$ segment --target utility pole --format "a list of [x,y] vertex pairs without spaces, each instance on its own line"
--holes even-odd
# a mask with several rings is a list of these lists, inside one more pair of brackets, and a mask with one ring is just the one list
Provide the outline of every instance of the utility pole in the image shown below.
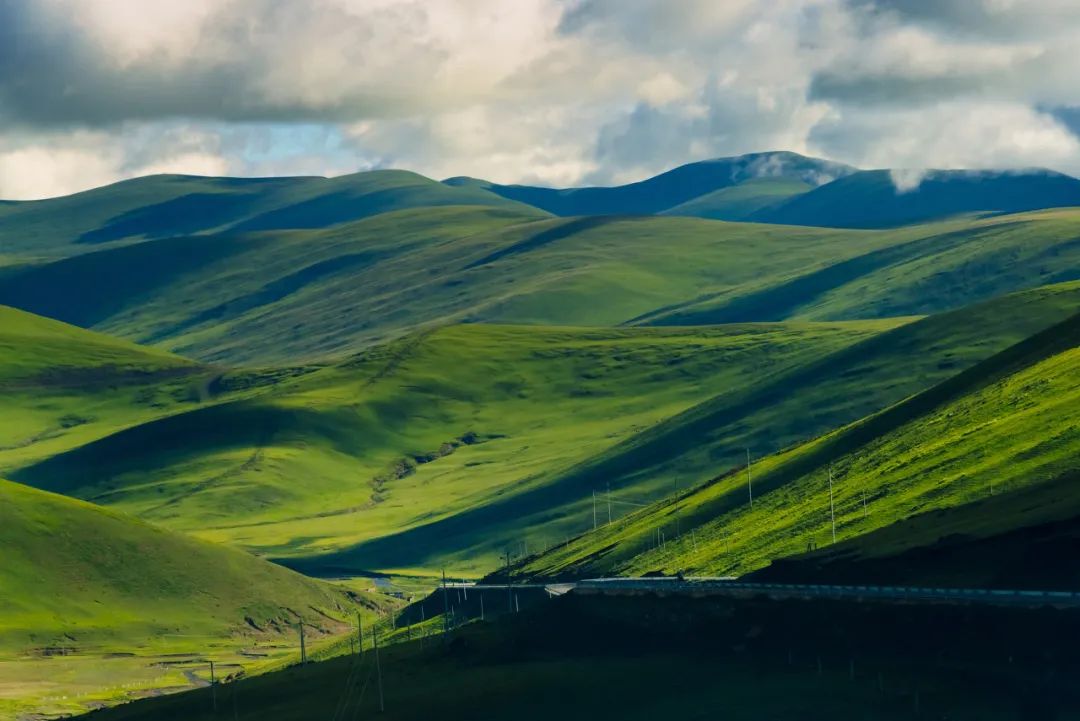
[[832,529],[832,543],[835,544],[836,540],[836,533],[835,512],[833,488],[833,475],[832,466],[830,463],[829,472],[829,486],[830,508],[830,513]]
[[751,468],[750,453],[748,448],[746,448],[746,468],[749,499],[749,503],[751,510],[753,507],[752,479],[751,472]]
[[509,549],[505,553],[506,563],[506,567],[508,602],[508,611],[513,612],[512,595],[512,590],[510,580],[510,561],[511,555]]
[[302,665],[306,665],[307,661],[306,652],[306,647],[304,629],[304,625],[301,619],[298,625],[299,627],[301,662]]
[[363,645],[362,641],[363,637],[362,630],[362,619],[359,610],[356,615],[357,617],[357,637],[358,655],[362,656],[363,650]]
[[594,532],[597,528],[597,516],[596,497],[596,493],[595,488],[592,492],[592,506],[593,528]]
[[607,485],[607,505],[608,525],[610,525],[612,521],[611,502],[611,497],[610,482]]
[[676,540],[681,536],[681,519],[679,513],[680,508],[679,503],[679,480],[677,475],[674,480],[675,492],[675,509],[676,531]]
[[382,677],[376,630],[372,628],[373,646],[375,654],[379,695],[379,709],[381,713],[385,711],[384,703]]
[[480,603],[480,620],[483,621],[485,620],[484,604],[482,591],[479,597]]
[[211,660],[209,661],[211,680],[210,684],[211,688],[212,705],[213,713],[217,714],[216,691],[216,680],[214,662]]
[[444,602],[444,615],[443,613],[444,621],[443,623],[444,627],[444,636],[449,630],[449,613],[448,594],[447,590],[445,568],[442,568],[442,586]]

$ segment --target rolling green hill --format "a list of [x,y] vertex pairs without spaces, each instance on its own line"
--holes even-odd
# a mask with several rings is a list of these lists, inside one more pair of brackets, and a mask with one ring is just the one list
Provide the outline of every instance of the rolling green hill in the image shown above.
[[687,216],[734,221],[745,221],[767,208],[791,197],[811,190],[814,186],[801,179],[765,177],[748,180],[734,186],[719,189],[702,195],[663,211],[663,215]]
[[245,618],[251,618],[255,626],[278,627],[282,633],[299,618],[322,627],[328,622],[324,612],[349,620],[353,605],[344,592],[238,551],[172,533],[87,503],[0,480],[0,534],[5,560],[0,570],[6,607],[0,624],[0,644],[4,649],[93,644],[114,639],[177,632],[225,635],[253,627]]
[[[389,556],[374,555],[327,563],[348,568],[414,568],[429,571],[440,561],[453,556],[462,571],[486,568],[498,554],[497,539],[512,533],[499,503],[513,497],[535,515],[528,524],[535,529],[551,521],[551,533],[559,533],[564,504],[580,502],[589,489],[560,487],[545,490],[553,471],[571,466],[695,403],[701,396],[748,384],[756,373],[803,364],[896,324],[876,321],[872,323],[736,325],[720,328],[656,329],[581,329],[464,325],[415,334],[314,372],[265,384],[239,400],[218,402],[131,428],[11,472],[17,480],[106,504],[155,522],[279,556],[315,558],[487,507],[487,518],[451,546],[428,537]],[[218,384],[228,391],[234,377],[227,374]]]
[[0,394],[4,398],[0,423],[0,472],[71,448],[135,424],[200,403],[205,385],[216,371],[183,358],[155,349],[147,348],[0,305]]
[[[920,394],[813,441],[765,459],[751,471],[755,502],[750,506],[748,480],[738,468],[700,488],[637,513],[524,564],[530,574],[671,571],[742,573],[768,565],[769,561],[831,543],[833,507],[837,540],[856,539],[836,552],[842,555],[853,548],[862,555],[890,555],[961,532],[970,537],[1000,537],[1021,526],[1071,518],[1076,505],[1073,483],[1077,472],[1080,342],[1080,315],[1074,315]],[[953,584],[973,577],[1018,583],[1025,579],[998,575],[984,555],[986,567],[952,576]],[[1075,584],[1076,576],[1066,571],[1057,584]],[[921,515],[959,507],[960,514]],[[1011,504],[990,497],[1010,493]],[[1040,582],[1054,575],[1052,562]],[[870,532],[897,524],[892,531]]]
[[71,383],[80,375],[108,375],[114,378],[130,375],[188,371],[196,367],[196,363],[167,352],[134,344],[12,308],[0,305],[0,383],[13,384]]
[[882,231],[843,231],[669,217],[552,219],[503,208],[456,206],[395,211],[326,229],[197,235],[126,244],[0,274],[0,302],[203,360],[232,363],[279,364],[337,356],[426,327],[461,322],[555,325],[685,324],[773,321],[794,318],[825,320],[892,317],[939,312],[1009,292],[1076,278],[1079,264],[1080,211],[1065,210]]
[[539,213],[479,188],[453,188],[408,171],[380,170],[338,177],[232,178],[162,175],[139,178],[64,197],[38,201],[12,202],[0,205],[0,234],[5,240],[5,253],[24,253],[31,257],[60,257],[92,250],[98,245],[238,229],[257,230],[324,227],[402,208],[465,205],[515,207],[524,212]]
[[297,622],[304,621],[310,642],[348,631],[358,610],[371,617],[385,602],[305,577],[242,552],[173,533],[90,504],[0,480],[0,526],[2,610],[0,623],[0,718],[21,718],[30,713],[68,713],[199,683],[209,658],[218,660],[218,677],[275,665],[295,653]]
[[115,430],[74,443],[72,437],[0,452],[0,464],[16,480],[108,505],[153,522],[281,558],[295,567],[321,574],[370,569],[428,571],[450,561],[460,573],[489,569],[508,538],[539,548],[591,525],[592,494],[614,488],[614,517],[641,503],[720,474],[751,448],[755,458],[804,441],[917,393],[1070,314],[1080,302],[1080,282],[1030,291],[921,321],[750,324],[713,327],[593,329],[461,325],[421,332],[370,349],[339,364],[288,371],[220,372],[201,398],[161,408],[155,418],[117,416]]

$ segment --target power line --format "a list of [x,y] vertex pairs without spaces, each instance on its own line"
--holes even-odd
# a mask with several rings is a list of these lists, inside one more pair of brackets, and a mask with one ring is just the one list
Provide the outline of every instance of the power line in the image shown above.
[[750,508],[753,509],[753,501],[752,484],[751,467],[750,452],[748,448],[746,448],[746,470]]
[[828,476],[829,480],[830,513],[832,529],[832,543],[836,544],[836,533],[835,510],[833,488],[833,473],[832,466],[830,463]]

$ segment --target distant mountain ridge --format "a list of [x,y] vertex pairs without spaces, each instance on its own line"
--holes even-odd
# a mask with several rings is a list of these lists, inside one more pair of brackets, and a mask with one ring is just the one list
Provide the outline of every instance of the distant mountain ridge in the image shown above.
[[528,204],[558,215],[647,215],[663,213],[703,195],[751,181],[766,179],[796,181],[810,189],[857,171],[854,167],[783,151],[750,154],[703,161],[683,165],[648,179],[622,186],[557,189],[520,185],[502,185],[466,178],[452,178],[443,182],[454,187],[483,187],[500,196]]
[[627,216],[672,215],[719,220],[846,228],[883,228],[973,214],[987,215],[1080,205],[1080,179],[1046,169],[982,170],[863,170],[845,164],[777,150],[687,163],[641,181],[618,186],[558,188],[498,183],[463,176],[437,181],[406,170],[379,169],[330,178],[315,176],[249,178],[158,175],[132,179],[67,196],[37,201],[0,201],[0,238],[5,252],[31,252],[44,257],[83,252],[96,245],[231,231],[314,229],[330,227],[397,210],[446,206],[492,207],[545,216]]
[[799,195],[792,196],[752,214],[748,219],[763,222],[799,225],[860,228],[890,227],[939,219],[964,214],[999,214],[1080,205],[1080,180],[1064,174],[1042,169],[1010,171],[931,170],[916,173],[910,185],[896,171],[882,170],[859,171]]
[[471,178],[450,178],[443,182],[452,186],[477,188],[563,216],[592,215],[669,215],[776,224],[847,228],[884,228],[974,214],[989,215],[1080,205],[1080,179],[1042,168],[988,170],[864,170],[843,164],[784,151],[728,157],[687,164],[636,183],[609,187],[552,188],[521,185],[501,185]]

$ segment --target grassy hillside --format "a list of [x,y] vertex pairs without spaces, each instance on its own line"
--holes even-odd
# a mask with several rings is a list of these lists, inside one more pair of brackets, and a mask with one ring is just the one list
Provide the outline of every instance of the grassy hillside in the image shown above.
[[[1022,512],[994,513],[1002,504],[985,505],[981,514],[970,513],[964,533],[985,536],[1012,531],[1017,523],[1052,519],[1066,507],[1075,507],[1071,480],[1077,472],[1080,386],[1080,315],[1074,315],[925,392],[822,438],[765,459],[752,472],[755,503],[750,505],[747,477],[738,469],[689,494],[648,509],[527,563],[529,573],[586,573],[657,570],[739,574],[767,565],[771,560],[832,543],[831,508],[835,508],[837,540],[853,538],[927,512],[960,506],[1002,493],[1051,484],[1054,491],[1024,496],[1029,504]],[[950,524],[930,521],[917,521],[923,543],[951,533]],[[895,539],[896,533],[865,538]]]
[[72,382],[72,376],[97,374],[117,376],[188,370],[196,367],[196,363],[161,350],[145,347],[5,306],[0,306],[0,382],[8,384],[42,383],[48,378],[62,382]]
[[[16,479],[113,506],[150,520],[280,556],[307,557],[350,568],[432,568],[450,556],[466,570],[490,567],[499,552],[498,539],[523,532],[518,513],[506,513],[500,504],[512,498],[529,512],[528,527],[556,535],[578,518],[560,520],[567,504],[579,504],[591,488],[550,485],[551,476],[694,404],[702,396],[749,384],[757,373],[801,365],[895,325],[895,321],[851,324],[779,324],[677,329],[578,329],[465,325],[417,334],[365,352],[342,364],[269,385],[254,396],[211,405],[136,427],[13,472]],[[336,555],[357,544],[421,528],[438,530],[437,523],[486,508],[467,534],[450,545],[424,531],[416,542],[386,540],[393,551]],[[227,390],[233,379],[227,374],[219,384]]]
[[[156,419],[117,417],[115,431],[87,424],[85,441],[69,436],[0,452],[0,462],[15,479],[112,506],[154,522],[282,558],[299,568],[321,574],[379,568],[429,572],[448,562],[461,573],[491,569],[508,539],[535,549],[577,534],[592,523],[592,493],[602,494],[599,515],[607,517],[606,489],[613,488],[612,517],[620,517],[639,504],[723,473],[752,449],[755,459],[849,423],[932,385],[1070,314],[1080,301],[1080,282],[1043,288],[926,320],[821,324],[753,324],[716,327],[589,329],[461,325],[418,333],[364,352],[341,364],[293,371],[225,373],[204,386],[204,396],[160,408]],[[17,412],[8,416],[17,428],[26,426]]]
[[734,186],[719,189],[697,197],[663,211],[663,215],[687,216],[734,221],[742,221],[750,219],[754,214],[791,197],[812,190],[815,186],[799,178],[767,177],[748,180]]
[[275,364],[342,354],[425,327],[465,321],[568,325],[673,324],[888,317],[939,312],[1008,292],[1077,277],[1080,247],[1071,241],[1080,228],[1080,211],[1063,211],[881,231],[849,231],[733,223],[674,217],[538,219],[535,213],[495,208],[457,206],[389,212],[329,229],[190,236],[122,245],[0,274],[0,301],[57,319],[210,361]]
[[204,672],[207,657],[218,660],[221,677],[295,652],[295,623],[303,619],[312,642],[346,630],[359,609],[370,616],[378,607],[375,601],[302,576],[235,550],[182,536],[86,503],[0,480],[0,545],[4,550],[0,579],[4,603],[0,623],[0,718],[19,717],[19,713],[79,710],[163,688],[183,688],[193,682],[184,672]]
[[1005,216],[989,220],[957,222],[886,232],[890,243],[835,262],[830,261],[786,277],[763,278],[759,285],[738,292],[707,296],[664,309],[636,320],[641,323],[678,325],[796,318],[813,319],[866,318],[935,313],[1018,290],[1080,278],[1080,248],[1074,241],[1080,226],[1080,210],[1064,209]]
[[209,635],[252,630],[244,617],[250,617],[258,627],[284,625],[301,617],[311,624],[326,626],[322,611],[347,619],[352,605],[343,592],[241,552],[166,531],[87,503],[0,480],[0,536],[5,550],[2,575],[6,606],[0,628],[0,643],[6,649],[90,644],[104,640],[182,631]]
[[0,393],[3,397],[3,412],[0,416],[0,472],[71,448],[128,426],[199,404],[203,388],[215,371],[185,359],[156,349],[147,348],[0,305]]
[[518,208],[523,211],[538,213],[479,188],[453,188],[408,171],[386,170],[337,177],[233,178],[161,175],[134,179],[60,198],[0,204],[0,233],[5,239],[5,252],[33,257],[59,257],[89,251],[97,245],[220,231],[232,228],[267,229],[324,227],[380,213],[406,208],[451,205],[475,205]]

